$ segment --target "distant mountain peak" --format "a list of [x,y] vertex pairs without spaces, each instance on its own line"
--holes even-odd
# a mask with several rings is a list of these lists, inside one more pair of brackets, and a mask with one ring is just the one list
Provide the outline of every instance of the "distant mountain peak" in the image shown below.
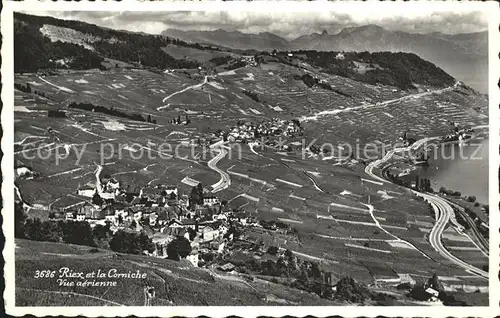
[[349,27],[342,29],[342,31],[338,34],[343,35],[347,35],[355,33],[372,34],[380,33],[386,31],[384,28],[378,25],[374,24],[370,24],[368,25],[352,27]]

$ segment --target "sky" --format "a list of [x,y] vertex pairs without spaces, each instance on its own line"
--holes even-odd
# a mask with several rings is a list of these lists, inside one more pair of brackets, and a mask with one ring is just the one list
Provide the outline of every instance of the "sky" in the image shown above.
[[64,19],[78,20],[116,29],[155,34],[159,34],[164,30],[170,28],[185,30],[214,30],[218,29],[235,30],[247,33],[271,32],[290,40],[302,35],[325,30],[332,35],[340,32],[342,28],[372,24],[376,24],[392,31],[402,31],[414,33],[422,33],[439,32],[451,34],[476,32],[486,30],[488,26],[487,14],[483,11],[476,11],[456,8],[452,11],[448,10],[418,7],[415,10],[408,6],[398,10],[385,10],[381,8],[376,11],[370,10],[354,10],[349,8],[311,12],[282,12],[230,11],[162,11],[158,12],[142,11],[67,11],[26,12],[31,14],[46,15]]

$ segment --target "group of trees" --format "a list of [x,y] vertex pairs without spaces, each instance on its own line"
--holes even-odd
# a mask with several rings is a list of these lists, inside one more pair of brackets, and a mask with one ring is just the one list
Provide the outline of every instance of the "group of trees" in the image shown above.
[[[59,67],[55,61],[60,60],[66,60],[68,68],[79,69],[103,68],[101,63],[104,57],[161,69],[172,68],[196,68],[200,65],[196,61],[181,59],[177,60],[161,49],[171,44],[181,46],[190,47],[202,50],[219,50],[217,47],[188,43],[184,41],[163,36],[126,32],[109,29],[78,21],[66,20],[61,20],[49,17],[34,16],[18,13],[14,13],[15,20],[14,29],[16,39],[14,59],[14,68],[16,72],[32,72],[42,69]],[[94,37],[92,45],[96,51],[89,50],[80,45],[59,41],[53,42],[39,31],[44,24],[68,28],[81,32],[86,36],[90,35]]]
[[246,90],[243,90],[243,93],[250,97],[254,101],[259,103],[260,101],[260,100],[257,94],[254,92]]
[[153,252],[155,247],[151,239],[143,232],[138,233],[136,232],[127,232],[122,230],[118,230],[112,237],[109,242],[109,246],[111,250],[122,253],[135,254],[140,254],[144,251]]
[[434,192],[431,186],[431,182],[429,178],[420,178],[417,174],[415,177],[415,186],[417,190],[425,192]]
[[[128,119],[143,122],[148,122],[142,115],[137,113],[135,114],[130,114],[126,112],[119,110],[114,109],[113,107],[107,108],[103,106],[95,105],[91,103],[79,103],[73,102],[68,105],[69,109],[70,108],[80,109],[88,111],[97,112],[109,115]],[[149,121],[152,118],[148,117]]]
[[[279,255],[276,261],[268,260],[264,261],[260,261],[253,259],[249,261],[231,261],[238,267],[238,271],[246,273],[251,272],[266,276],[296,278],[291,285],[292,287],[315,293],[323,298],[330,299],[335,299],[357,303],[362,303],[368,300],[386,301],[388,297],[385,295],[373,292],[368,287],[361,283],[350,277],[343,277],[335,284],[332,280],[331,273],[322,270],[318,263],[313,261],[303,260],[296,257],[292,251],[287,250],[281,255]],[[280,249],[275,246],[270,246],[267,251],[268,254],[277,256]],[[333,284],[336,285],[336,293],[332,291]]]
[[285,223],[280,221],[272,220],[260,220],[259,223],[263,228],[270,230],[275,230],[279,229],[288,234],[297,234],[297,230],[288,224]]
[[455,196],[459,197],[461,196],[461,192],[452,190],[449,190],[444,187],[440,187],[439,192],[439,193],[451,196]]
[[26,85],[21,84],[17,83],[14,83],[14,88],[26,93],[32,93],[31,85],[28,83],[26,83]]
[[99,55],[79,45],[72,44],[59,41],[53,42],[39,31],[41,24],[35,24],[25,23],[16,19],[14,22],[14,36],[16,40],[14,42],[14,72],[34,72],[40,69],[48,69],[58,67],[57,60],[65,60],[68,68],[78,69],[102,68],[101,63],[104,60]]
[[[372,53],[366,52],[343,52],[343,58],[338,58],[339,52],[320,52],[312,50],[299,50],[293,54],[305,56],[308,62],[323,69],[327,73],[333,74],[372,84],[381,84],[394,86],[404,89],[410,89],[415,88],[413,84],[418,84],[442,87],[452,85],[455,79],[433,64],[420,58],[416,55],[411,53],[376,52]],[[358,72],[357,68],[354,62],[359,62],[373,66],[364,72]]]
[[198,185],[193,187],[192,187],[189,199],[189,204],[191,208],[195,208],[193,207],[197,204],[203,204],[204,193],[203,192],[203,187],[201,183],[198,183]]
[[232,59],[230,55],[227,55],[223,56],[218,56],[211,59],[208,61],[210,62],[216,66],[222,65],[226,64]]
[[224,68],[227,70],[232,70],[240,68],[246,66],[246,63],[241,60],[237,60],[229,64]]
[[109,224],[103,225],[98,224],[93,229],[88,222],[68,221],[61,220],[57,221],[50,220],[46,221],[42,221],[37,218],[27,218],[21,203],[15,205],[15,237],[18,238],[31,240],[64,243],[88,246],[93,247],[109,248],[114,251],[123,253],[136,254],[140,254],[146,250],[151,252],[155,249],[151,239],[145,233],[127,232],[120,230],[113,234]]
[[57,118],[67,118],[66,113],[66,112],[58,110],[49,110],[47,115],[48,117]]
[[185,258],[191,253],[192,249],[190,242],[186,238],[182,237],[177,237],[167,245],[167,252],[168,258],[173,260],[177,260],[177,261],[183,258]]
[[452,293],[446,292],[443,285],[440,281],[436,273],[434,273],[428,280],[422,283],[417,284],[412,287],[410,291],[409,296],[417,300],[424,301],[430,299],[432,295],[426,292],[426,289],[430,287],[438,292],[437,298],[442,301],[445,306],[467,306],[467,303],[461,300],[457,300]]
[[[178,125],[180,125],[183,121],[182,122],[181,117],[179,114],[177,117],[171,120],[171,123]],[[186,113],[184,123],[187,125],[191,123],[191,121],[187,114]]]
[[156,124],[156,120],[152,119],[152,117],[149,113],[146,121],[146,122]]
[[26,83],[25,85],[18,83],[14,83],[14,88],[19,90],[23,92],[31,94],[32,93],[41,96],[45,97],[45,93],[41,91],[33,90],[32,89],[30,83]]

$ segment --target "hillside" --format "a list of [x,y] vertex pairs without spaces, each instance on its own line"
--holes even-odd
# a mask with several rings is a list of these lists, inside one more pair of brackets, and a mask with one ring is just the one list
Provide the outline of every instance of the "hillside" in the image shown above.
[[210,31],[183,31],[171,29],[165,30],[163,34],[173,36],[190,42],[211,43],[233,48],[263,50],[296,50],[377,52],[384,51],[413,53],[437,65],[453,76],[480,91],[486,94],[487,90],[487,82],[482,75],[487,72],[488,38],[487,32],[451,35],[436,32],[427,34],[422,34],[403,32],[393,32],[376,25],[363,26],[346,28],[335,34],[330,34],[326,31],[304,35],[289,41],[276,35],[272,36],[268,34],[247,34],[235,31],[231,32],[222,30]]
[[[102,63],[105,58],[131,63],[137,65],[162,69],[171,68],[195,68],[200,64],[196,61],[181,58],[177,59],[166,53],[161,49],[170,45],[198,49],[206,48],[198,44],[189,44],[179,40],[166,37],[112,30],[81,22],[15,13],[14,32],[17,41],[14,46],[15,54],[14,72],[31,72],[41,69],[61,68],[82,69],[103,68]],[[212,50],[217,48],[205,47]]]
[[176,29],[166,29],[161,33],[164,35],[180,39],[194,43],[198,43],[213,44],[236,49],[253,49],[261,51],[277,49],[278,50],[285,50],[292,47],[288,41],[274,34],[267,32],[256,34],[243,33],[238,31],[228,31],[220,29],[212,31],[184,31]]
[[434,63],[458,79],[487,93],[487,81],[483,80],[488,64],[488,35],[486,31],[477,33],[450,35],[440,33],[422,34],[389,31],[375,25],[368,25],[359,27],[346,28],[337,34],[329,34],[325,32],[318,34],[306,35],[291,41],[291,45],[297,48],[321,51],[365,51],[376,52],[380,51],[405,52],[415,53],[424,59]]
[[445,87],[453,85],[456,82],[454,78],[433,64],[420,58],[416,54],[383,52],[369,53],[365,51],[360,53],[350,52],[345,53],[336,51],[327,52],[307,51],[292,52],[298,57],[299,61],[315,66],[324,72],[350,78],[362,82],[374,85],[379,84],[387,86],[394,86],[404,90],[411,89],[415,89],[419,85],[435,87]]
[[[153,306],[224,306],[306,305],[335,305],[334,302],[321,299],[317,296],[281,285],[258,279],[250,282],[240,277],[215,275],[208,270],[196,269],[188,262],[179,262],[149,257],[116,253],[105,250],[93,250],[89,247],[55,243],[16,240],[16,306],[143,306],[145,302],[144,286],[153,287],[156,294],[149,305]],[[34,278],[35,271],[40,269],[55,271],[57,277],[61,267],[66,267],[75,272],[91,273],[100,270],[106,274],[113,269],[118,273],[146,273],[146,278],[124,278],[88,279],[88,281],[117,282],[116,287],[99,287],[59,286],[56,278]],[[86,280],[68,278],[67,281],[82,282]]]
[[[42,69],[66,68],[75,69],[90,69],[95,68],[104,69],[120,65],[107,62],[113,60],[161,70],[176,68],[195,68],[201,65],[209,68],[221,66],[229,70],[246,65],[238,61],[241,57],[237,54],[214,46],[195,43],[189,43],[173,38],[112,30],[85,23],[16,13],[15,18],[16,50],[14,68],[16,72],[30,72]],[[440,87],[451,86],[454,82],[453,78],[434,65],[413,54],[394,54],[389,52],[369,53],[351,53],[345,54],[339,51],[322,52],[310,51],[296,51],[296,56],[303,62],[312,65],[324,72],[349,78],[371,84],[378,84],[394,86],[403,89],[415,89],[417,85]],[[186,31],[186,34],[201,34],[210,39],[219,39],[224,42],[226,37],[234,39],[230,46],[240,48],[245,46],[236,43],[252,43],[255,47],[264,46],[284,48],[286,41],[270,33],[254,35],[218,30],[214,31],[194,32]],[[386,31],[380,28],[366,27],[361,35],[365,37]],[[304,68],[304,65],[297,64],[297,59],[288,59],[286,53],[280,61]],[[342,37],[361,32],[356,28],[342,30]],[[328,33],[313,36],[319,39],[328,38]],[[183,35],[182,32],[170,30],[174,36]],[[199,38],[195,38],[201,42],[207,42]]]

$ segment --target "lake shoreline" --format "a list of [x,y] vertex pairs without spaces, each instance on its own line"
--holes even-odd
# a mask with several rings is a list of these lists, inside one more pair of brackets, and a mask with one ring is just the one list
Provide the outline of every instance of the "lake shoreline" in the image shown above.
[[[476,201],[482,204],[489,204],[488,195],[488,171],[488,154],[489,140],[487,136],[483,139],[473,138],[464,142],[446,142],[438,144],[439,153],[435,153],[433,158],[429,159],[429,165],[424,167],[419,166],[407,176],[414,179],[417,175],[422,178],[427,178],[431,180],[431,185],[436,192],[442,187],[447,189],[461,192],[462,196],[476,196]],[[448,157],[441,155],[447,151],[451,152]],[[457,151],[460,152],[460,157],[453,156]]]

